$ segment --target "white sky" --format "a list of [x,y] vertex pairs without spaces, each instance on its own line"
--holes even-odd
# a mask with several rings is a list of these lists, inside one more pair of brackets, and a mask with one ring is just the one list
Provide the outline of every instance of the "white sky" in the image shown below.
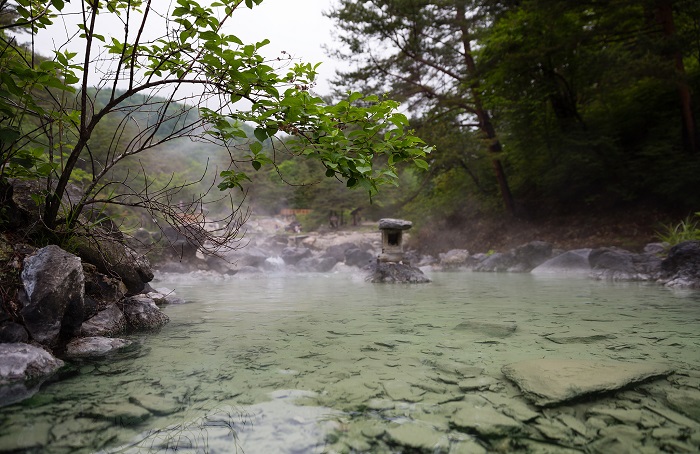
[[[322,48],[324,44],[332,44],[332,21],[324,16],[323,12],[331,8],[334,0],[265,0],[251,10],[243,7],[235,12],[229,25],[225,30],[237,36],[245,43],[254,43],[267,38],[272,42],[261,50],[262,55],[273,58],[281,55],[282,50],[306,63],[324,63],[318,68],[319,76],[314,91],[322,95],[328,94],[330,90],[329,80],[334,76],[335,68],[341,67],[342,63],[333,60],[326,56]],[[53,49],[67,40],[66,27],[58,22],[49,30],[39,34],[37,42],[40,52],[48,54]],[[171,0],[154,0],[153,3],[159,8],[165,8]],[[118,33],[120,24],[116,22],[114,32]],[[108,30],[97,29],[99,33],[108,34]],[[76,8],[80,3],[74,1],[71,7]],[[81,49],[70,49],[77,52]],[[69,25],[69,29],[76,29]]]

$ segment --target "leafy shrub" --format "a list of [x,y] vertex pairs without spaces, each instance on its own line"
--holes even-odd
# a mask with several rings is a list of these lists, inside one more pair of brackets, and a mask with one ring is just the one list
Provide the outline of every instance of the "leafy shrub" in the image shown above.
[[686,217],[685,219],[676,224],[670,224],[664,227],[662,231],[657,234],[659,239],[664,242],[674,245],[684,241],[695,240],[700,240],[700,212],[696,212],[694,215]]

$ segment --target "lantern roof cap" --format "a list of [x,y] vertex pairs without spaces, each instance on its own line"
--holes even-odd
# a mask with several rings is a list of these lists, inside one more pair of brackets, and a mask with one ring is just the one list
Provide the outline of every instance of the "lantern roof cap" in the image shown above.
[[379,229],[382,230],[388,229],[399,230],[409,230],[412,226],[412,222],[407,220],[388,218],[384,218],[379,220]]

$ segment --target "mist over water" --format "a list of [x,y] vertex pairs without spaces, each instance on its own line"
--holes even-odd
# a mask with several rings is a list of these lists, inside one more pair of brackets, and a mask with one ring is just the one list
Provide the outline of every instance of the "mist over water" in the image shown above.
[[[281,453],[306,452],[401,452],[411,441],[396,429],[409,422],[426,431],[422,439],[434,436],[437,452],[445,452],[463,442],[488,447],[489,440],[454,429],[447,408],[465,398],[516,399],[523,406],[519,391],[500,373],[503,365],[531,358],[586,359],[664,363],[679,371],[697,373],[700,369],[700,296],[696,293],[676,292],[653,285],[634,283],[617,284],[570,277],[535,277],[530,275],[461,272],[433,274],[428,285],[380,285],[366,283],[360,274],[274,274],[206,280],[197,275],[163,275],[153,284],[174,289],[188,303],[164,308],[171,321],[159,333],[134,336],[138,347],[104,360],[79,363],[73,373],[45,386],[32,399],[4,408],[0,420],[0,450],[22,449],[39,452],[145,451]],[[557,343],[550,338],[589,335],[591,342]],[[463,384],[470,379],[477,384],[471,390]]]

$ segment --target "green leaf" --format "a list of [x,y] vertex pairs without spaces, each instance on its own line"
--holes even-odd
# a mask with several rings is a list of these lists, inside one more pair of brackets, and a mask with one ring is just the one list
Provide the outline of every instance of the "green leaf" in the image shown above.
[[254,131],[254,135],[258,141],[263,142],[268,139],[268,135],[265,129],[260,128],[256,128]]
[[220,40],[220,36],[214,31],[208,30],[199,34],[200,39],[207,41],[212,41],[219,42]]
[[261,162],[257,161],[258,160],[253,160],[251,163],[253,168],[257,171],[261,168],[262,165]]
[[7,144],[13,142],[19,138],[20,134],[19,130],[13,128],[7,127],[2,127],[0,130],[0,143]]
[[328,168],[325,173],[326,177],[333,177],[335,175],[335,171],[332,169]]
[[428,170],[429,169],[429,165],[425,160],[419,159],[414,159],[413,161],[416,166],[424,170]]
[[349,178],[347,181],[347,187],[349,188],[353,187],[358,183],[357,179],[353,178]]
[[262,143],[258,142],[254,142],[249,145],[249,147],[250,149],[253,154],[256,155],[262,151],[263,147]]
[[357,101],[357,100],[362,98],[363,94],[358,92],[354,92],[352,93],[351,93],[348,99],[348,102],[353,103],[351,102]]
[[[53,61],[49,60],[44,60],[39,64],[39,68],[43,71],[53,71],[57,67],[57,63]],[[56,54],[59,55],[61,54]]]

